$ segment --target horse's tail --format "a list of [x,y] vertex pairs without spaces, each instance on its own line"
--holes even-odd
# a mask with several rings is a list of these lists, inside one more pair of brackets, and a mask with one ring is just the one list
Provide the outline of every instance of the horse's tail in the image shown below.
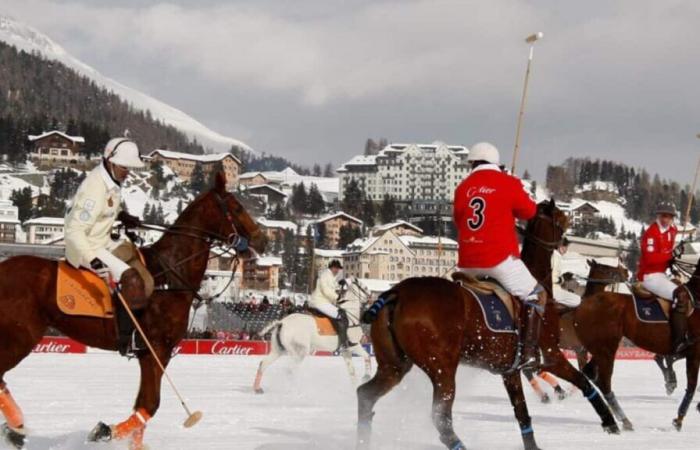
[[272,340],[273,338],[277,345],[282,352],[285,352],[286,350],[285,346],[282,343],[280,334],[283,324],[282,320],[275,320],[263,328],[259,333],[260,337],[265,336],[268,332],[273,332]]
[[368,324],[369,324],[375,321],[380,311],[386,306],[397,301],[399,295],[392,289],[381,294],[378,298],[371,306],[362,316],[362,322]]

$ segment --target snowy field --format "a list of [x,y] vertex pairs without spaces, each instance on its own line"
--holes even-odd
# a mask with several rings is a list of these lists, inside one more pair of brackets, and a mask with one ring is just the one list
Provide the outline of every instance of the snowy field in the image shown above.
[[[145,438],[151,449],[254,449],[269,450],[354,449],[356,398],[340,358],[318,357],[309,359],[291,376],[290,363],[283,361],[271,367],[264,380],[265,395],[254,395],[250,388],[259,358],[247,356],[179,356],[170,365],[172,375],[193,409],[202,409],[204,420],[189,431],[180,427],[185,415],[171,391],[164,384],[162,408],[149,425]],[[34,354],[5,378],[24,410],[31,433],[28,449],[78,450],[83,449],[123,449],[125,444],[86,444],[82,441],[99,419],[112,423],[128,417],[135,396],[138,370],[137,363],[109,354],[66,355]],[[646,449],[663,450],[696,448],[700,435],[700,416],[692,406],[683,433],[672,431],[671,424],[683,388],[670,397],[665,395],[660,373],[652,362],[640,361],[618,361],[615,385],[619,400],[638,430],[615,436],[604,435],[592,409],[579,393],[563,401],[545,405],[540,403],[527,385],[526,392],[539,445],[544,449]],[[521,449],[521,441],[506,394],[499,378],[474,369],[462,368],[458,376],[458,397],[454,408],[455,429],[469,448],[477,450]],[[380,449],[442,449],[429,417],[431,392],[428,379],[415,367],[401,385],[377,404],[372,448]],[[681,387],[686,378],[679,372]]]

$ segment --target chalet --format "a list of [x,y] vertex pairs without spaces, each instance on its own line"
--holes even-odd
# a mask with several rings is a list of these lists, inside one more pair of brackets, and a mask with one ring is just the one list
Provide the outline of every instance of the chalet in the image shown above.
[[222,167],[226,175],[227,185],[227,189],[232,190],[238,186],[241,166],[241,161],[236,157],[229,153],[206,154],[200,155],[158,149],[153,151],[148,155],[144,159],[152,164],[160,162],[168,166],[182,181],[189,182],[196,166],[200,166],[206,178],[210,177],[212,172]]
[[271,184],[271,180],[264,174],[260,172],[247,172],[240,175],[240,184],[246,186],[255,186]]
[[600,214],[600,210],[588,201],[579,204],[573,205],[572,204],[569,215],[570,214],[572,225],[579,225],[584,223],[593,224],[598,218]]
[[79,136],[71,136],[57,130],[53,130],[37,135],[29,135],[28,139],[34,145],[29,155],[30,159],[39,163],[40,165],[58,163],[58,165],[77,165],[85,161],[85,156],[80,152],[85,143],[84,138]]
[[332,248],[337,248],[340,240],[340,230],[343,226],[361,229],[363,225],[363,221],[344,212],[340,211],[323,217],[315,221],[314,223],[318,231],[324,238],[326,245]]
[[298,227],[294,222],[281,220],[272,220],[261,217],[257,221],[266,237],[271,242],[278,240],[282,240],[285,231],[289,231],[296,235]]
[[245,192],[249,194],[262,197],[268,206],[270,208],[279,204],[284,205],[287,199],[287,194],[278,189],[273,186],[266,184],[260,185],[251,185],[247,186]]

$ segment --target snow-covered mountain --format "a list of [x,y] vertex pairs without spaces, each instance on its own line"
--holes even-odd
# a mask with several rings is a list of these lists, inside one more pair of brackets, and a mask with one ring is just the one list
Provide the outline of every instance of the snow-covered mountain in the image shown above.
[[42,33],[31,27],[12,18],[0,14],[0,40],[27,52],[38,52],[48,59],[60,62],[93,80],[99,85],[115,93],[138,109],[149,110],[153,117],[175,127],[190,137],[195,138],[206,147],[221,151],[228,151],[232,145],[251,150],[248,145],[236,139],[215,132],[182,111],[145,94],[122,84],[102,74],[95,69],[74,57],[58,44]]

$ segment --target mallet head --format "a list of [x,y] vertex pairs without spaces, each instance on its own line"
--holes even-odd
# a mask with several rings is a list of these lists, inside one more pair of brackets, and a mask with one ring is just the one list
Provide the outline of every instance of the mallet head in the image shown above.
[[537,40],[539,40],[543,38],[543,32],[538,32],[536,33],[531,35],[526,38],[525,41],[530,44],[534,44]]

